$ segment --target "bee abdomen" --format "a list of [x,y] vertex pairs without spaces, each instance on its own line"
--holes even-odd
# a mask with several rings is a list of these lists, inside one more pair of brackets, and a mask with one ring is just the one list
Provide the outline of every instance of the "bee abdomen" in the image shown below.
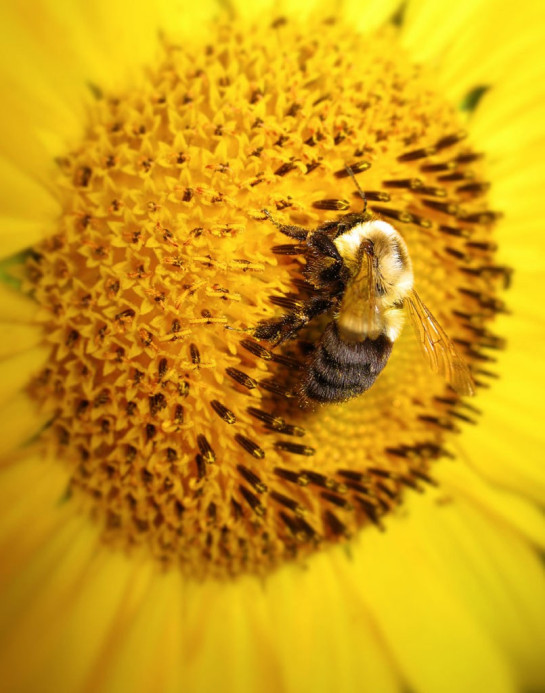
[[376,340],[366,339],[360,342],[346,342],[341,339],[335,322],[331,322],[326,328],[309,365],[307,374],[302,383],[302,395],[308,399],[324,403],[341,402],[361,394],[371,387],[386,364],[391,353],[393,343],[384,335],[380,335]]

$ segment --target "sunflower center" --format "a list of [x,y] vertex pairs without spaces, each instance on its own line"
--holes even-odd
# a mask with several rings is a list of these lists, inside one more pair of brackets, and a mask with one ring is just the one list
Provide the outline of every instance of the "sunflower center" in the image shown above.
[[42,434],[43,444],[69,465],[71,503],[77,498],[100,526],[105,541],[122,548],[144,547],[159,559],[195,576],[263,572],[288,559],[305,556],[327,542],[342,540],[370,522],[382,527],[384,516],[398,505],[406,489],[417,489],[431,481],[430,466],[443,452],[444,440],[469,413],[443,380],[429,372],[410,327],[405,328],[382,375],[366,394],[343,404],[302,408],[293,388],[308,366],[308,356],[332,314],[315,321],[280,348],[252,336],[258,324],[292,310],[304,291],[304,256],[261,211],[268,208],[278,222],[313,229],[347,211],[361,211],[362,201],[345,169],[350,164],[375,217],[395,225],[408,245],[419,292],[472,367],[477,385],[485,383],[485,348],[498,346],[485,324],[502,307],[494,297],[502,270],[494,266],[491,228],[496,215],[487,210],[479,156],[467,143],[455,110],[434,89],[432,78],[397,49],[392,31],[368,38],[328,21],[309,31],[280,20],[242,32],[227,23],[212,26],[209,46],[163,44],[161,58],[136,91],[98,96],[84,142],[60,162],[64,214],[57,235],[38,247],[28,265],[32,292],[46,309],[46,338],[53,348],[49,367],[33,382],[33,392],[52,413],[52,426]]

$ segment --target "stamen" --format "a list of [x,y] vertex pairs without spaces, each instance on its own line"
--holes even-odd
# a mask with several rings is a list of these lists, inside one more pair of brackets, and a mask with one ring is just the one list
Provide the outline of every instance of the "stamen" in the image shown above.
[[414,150],[405,153],[397,157],[398,162],[409,162],[417,160],[428,157],[436,153],[437,149],[436,147],[426,147]]
[[273,472],[284,480],[293,483],[303,486],[305,486],[309,483],[308,476],[304,474],[283,468],[277,467],[273,469]]
[[270,496],[273,500],[289,509],[293,512],[299,517],[303,517],[305,513],[305,509],[296,501],[276,491],[271,491]]
[[247,482],[251,484],[254,489],[259,493],[263,493],[267,490],[267,486],[261,482],[260,478],[256,474],[246,467],[242,465],[237,465],[237,469]]
[[246,374],[239,370],[234,368],[227,368],[226,371],[227,375],[228,375],[239,384],[245,388],[250,390],[257,387],[257,382],[252,378]]
[[265,452],[259,447],[257,443],[246,437],[240,434],[235,434],[234,440],[249,453],[257,459],[263,459],[265,456]]
[[216,456],[210,444],[204,435],[201,434],[197,436],[197,443],[203,459],[207,464],[213,464],[216,460]]
[[385,217],[393,219],[401,223],[406,224],[411,223],[415,220],[411,213],[404,211],[387,208],[383,207],[373,206],[372,209],[375,213]]
[[261,345],[257,342],[250,340],[242,340],[240,343],[242,347],[251,353],[259,358],[266,360],[271,360],[273,356],[272,352]]
[[236,417],[234,413],[227,408],[227,407],[217,400],[213,400],[210,404],[219,417],[223,419],[226,423],[231,424],[236,423]]
[[256,496],[248,489],[240,484],[239,489],[244,499],[255,513],[259,517],[264,517],[266,513],[266,509],[261,503],[257,496]]
[[357,161],[359,162],[352,163],[345,167],[339,170],[334,173],[335,177],[340,179],[347,178],[349,174],[347,169],[350,168],[355,175],[363,172],[368,170],[371,166],[371,162],[367,161]]
[[340,535],[344,536],[348,538],[350,535],[345,524],[338,519],[331,511],[328,510],[324,512],[324,519],[326,523],[333,535],[340,536]]
[[297,444],[283,441],[279,441],[275,443],[276,450],[279,450],[298,455],[311,456],[315,454],[316,450],[309,446]]
[[325,199],[323,200],[317,200],[312,203],[313,208],[320,210],[326,210],[345,211],[350,208],[350,204],[347,200],[341,199]]

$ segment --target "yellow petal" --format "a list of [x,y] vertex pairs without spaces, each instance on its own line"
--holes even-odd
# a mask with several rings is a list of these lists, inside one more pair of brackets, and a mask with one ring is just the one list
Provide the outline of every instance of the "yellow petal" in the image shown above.
[[38,221],[43,223],[57,216],[61,209],[51,194],[33,180],[31,176],[16,168],[5,160],[0,159],[0,201],[2,212],[2,222],[0,226],[0,232],[7,228],[9,231],[10,221],[18,219]]
[[412,59],[416,61],[428,61],[432,63],[440,63],[443,53],[453,41],[456,42],[459,38],[475,20],[475,16],[482,10],[484,4],[483,0],[472,1],[466,0],[449,5],[448,10],[444,4],[429,0],[412,0],[407,6],[404,17],[402,36],[403,43],[410,51]]
[[[373,0],[363,3],[358,0],[348,0],[343,7],[343,17],[351,26],[355,26],[364,33],[370,33],[379,28],[390,20],[391,17],[395,15],[399,8],[400,4],[395,0]],[[338,11],[335,7],[331,13],[334,17]]]
[[28,323],[32,322],[38,309],[37,304],[32,300],[20,292],[0,282],[0,320],[12,323]]
[[[492,86],[492,94],[500,84],[520,75],[540,77],[540,67],[543,63],[544,49],[542,37],[542,28],[545,17],[545,8],[541,2],[522,2],[514,13],[512,4],[506,0],[487,0],[478,4],[465,0],[464,4],[473,5],[475,10],[470,20],[450,43],[446,45],[441,61],[441,81],[454,101],[458,101],[470,90],[478,86]],[[536,82],[530,90],[515,92],[515,102],[519,94],[535,92],[540,86]]]
[[38,347],[22,351],[16,355],[0,361],[0,381],[2,385],[0,389],[0,407],[9,406],[9,402],[13,399],[18,392],[28,386],[29,378],[39,370],[46,362],[50,355],[50,349],[41,347]]
[[[465,690],[514,691],[513,674],[501,651],[483,625],[474,616],[473,605],[464,603],[463,595],[456,594],[443,579],[433,557],[429,541],[434,525],[423,527],[404,517],[388,524],[387,538],[369,532],[361,538],[355,558],[355,571],[346,571],[348,601],[356,605],[355,613],[362,609],[368,610],[376,620],[378,631],[398,663],[409,686],[415,690],[433,693]],[[428,518],[433,523],[434,514]]]
[[0,254],[0,258],[4,258],[9,257],[24,250],[41,241],[55,230],[55,225],[53,221],[46,218],[40,221],[36,220],[27,220],[18,218],[19,212],[15,212],[13,218],[0,217],[0,239],[1,245]]
[[52,415],[37,413],[36,403],[25,393],[20,392],[0,408],[0,458],[4,457],[29,440],[35,435],[47,424]]
[[[19,353],[37,345],[40,341],[42,337],[42,329],[37,326],[21,324],[17,325],[0,321],[0,333],[2,336],[0,343],[0,360]],[[9,375],[6,370],[4,366],[4,375]],[[5,383],[4,378],[0,381]]]
[[[28,450],[0,467],[0,497],[2,512],[0,523],[0,540],[1,554],[4,558],[0,571],[0,584],[3,585],[10,580],[17,582],[18,577],[39,547],[51,541],[54,535],[66,519],[66,513],[74,514],[74,508],[66,509],[67,503],[61,504],[60,500],[66,492],[68,478],[64,466],[45,461],[37,451]],[[6,600],[0,600],[1,608],[11,609],[12,604]],[[29,521],[35,513],[42,519],[38,524]]]
[[[511,671],[518,672],[518,686],[524,690],[539,689],[543,684],[542,652],[545,645],[545,624],[541,615],[545,612],[545,578],[539,558],[524,535],[513,529],[510,520],[520,523],[524,517],[528,520],[532,514],[532,506],[518,502],[515,497],[492,498],[492,491],[486,492],[479,483],[472,487],[470,475],[465,474],[464,482],[452,496],[452,502],[434,508],[428,503],[419,504],[413,514],[414,530],[425,544],[426,556],[437,572],[438,579],[452,595],[451,599],[463,603],[500,651],[503,661],[509,663]],[[534,509],[532,521],[526,527],[536,529],[542,544],[545,539],[545,521]],[[444,490],[447,495],[456,488],[445,478]],[[507,513],[510,506],[512,513],[507,521]]]

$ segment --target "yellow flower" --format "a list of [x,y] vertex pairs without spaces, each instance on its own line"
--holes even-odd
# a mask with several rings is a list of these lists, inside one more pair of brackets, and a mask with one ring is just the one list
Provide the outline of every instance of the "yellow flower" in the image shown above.
[[[545,498],[540,422],[543,252],[541,247],[543,154],[542,8],[528,3],[516,10],[497,0],[448,5],[412,0],[402,7],[375,2],[291,9],[241,8],[225,13],[209,3],[187,9],[166,1],[143,10],[120,0],[82,5],[40,3],[2,8],[3,43],[1,141],[2,213],[1,355],[1,653],[4,687],[15,691],[144,690],[494,691],[537,690],[545,685],[545,578],[537,551],[545,545],[545,524],[538,508]],[[281,348],[255,338],[255,328],[295,310],[317,289],[305,280],[306,245],[279,233],[278,223],[312,229],[362,205],[346,166],[351,166],[374,215],[398,226],[409,247],[419,292],[447,330],[473,371],[479,393],[475,403],[461,400],[420,358],[416,337],[405,329],[384,371],[368,393],[341,404],[304,408],[296,395],[313,346],[327,321],[313,320]],[[516,271],[505,309],[500,287]]]

